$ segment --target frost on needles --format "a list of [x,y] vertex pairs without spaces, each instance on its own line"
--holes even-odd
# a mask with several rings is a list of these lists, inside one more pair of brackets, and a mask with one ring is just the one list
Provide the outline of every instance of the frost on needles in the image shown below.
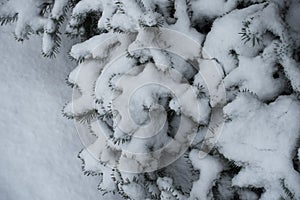
[[[70,73],[67,82],[75,91],[71,102],[64,107],[64,115],[81,123],[82,132],[94,138],[93,142],[80,152],[79,157],[83,163],[84,174],[99,176],[99,190],[118,195],[125,199],[263,199],[300,199],[300,103],[299,99],[300,83],[300,0],[39,0],[0,0],[0,25],[16,22],[14,35],[19,42],[29,38],[30,34],[42,34],[42,51],[45,56],[52,57],[59,51],[61,32],[73,38],[80,38],[82,42],[73,46],[69,54],[79,65]],[[217,107],[222,109],[225,122],[220,135],[208,151],[201,144],[210,140],[206,136],[212,111]],[[226,92],[226,100],[211,94],[206,84],[209,81],[201,76],[201,71],[207,68],[212,63],[219,69],[213,85],[217,92],[220,85],[224,85]],[[171,30],[183,35],[199,45],[196,49],[188,43],[179,43],[162,35],[163,30]],[[184,131],[185,136],[194,136],[187,149],[181,150],[179,144],[190,142],[188,138],[176,134],[179,129]],[[129,92],[145,80],[163,84],[151,84],[136,90],[133,94]],[[145,140],[135,137],[138,133],[143,138],[159,127],[156,135]],[[175,162],[164,163],[167,157],[181,153]],[[175,43],[185,56],[178,55],[170,50]],[[154,153],[159,149],[167,145],[170,141],[174,144],[162,152]],[[133,156],[127,152],[142,153],[147,156]],[[200,115],[194,105],[199,105]],[[175,96],[172,90],[179,91]],[[125,115],[128,109],[131,115]],[[209,153],[202,158],[202,153]]]

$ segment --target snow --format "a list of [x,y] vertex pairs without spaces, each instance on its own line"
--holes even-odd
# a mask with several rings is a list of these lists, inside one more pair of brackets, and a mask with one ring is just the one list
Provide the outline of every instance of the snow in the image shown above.
[[195,169],[200,170],[200,176],[199,180],[195,181],[192,188],[190,198],[193,199],[210,199],[212,198],[211,194],[209,194],[211,190],[211,186],[212,186],[214,182],[218,177],[223,168],[222,164],[218,160],[213,157],[208,155],[209,156],[204,157],[200,154],[205,153],[197,150],[192,150],[190,153],[189,157],[191,160]]
[[67,5],[68,4],[68,0],[56,0],[53,6],[52,10],[51,17],[57,20],[64,14],[64,9]]
[[[280,94],[286,90],[287,84],[286,80],[282,78],[282,74],[279,73],[279,68],[275,63],[275,59],[271,58],[266,58],[263,56],[259,56],[252,58],[247,57],[243,56],[239,56],[239,66],[226,76],[224,80],[226,88],[234,87],[235,86],[239,86],[239,91],[248,90],[255,94],[262,100],[271,100],[275,98]],[[273,77],[277,72],[279,77],[275,78]],[[272,51],[272,47],[265,50],[267,51]]]
[[296,0],[292,0],[292,2],[287,13],[287,21],[290,26],[294,31],[299,32],[300,32],[300,20],[298,20],[300,17],[300,2]]
[[67,104],[64,110],[64,111],[67,115],[68,116],[76,116],[83,112],[91,110],[94,108],[94,99],[92,95],[93,88],[93,84],[90,84],[90,82],[85,80],[92,80],[96,79],[98,74],[100,73],[101,67],[101,65],[99,70],[99,64],[93,60],[88,62],[84,65],[80,65],[74,70],[70,73],[68,81],[74,84],[76,80],[78,84],[79,82],[80,84],[80,88],[81,98],[76,98],[75,93],[72,98],[73,99],[72,103]]
[[[86,28],[93,28],[84,21],[95,14],[100,18],[97,25],[102,33],[72,47],[70,55],[81,62],[68,76],[68,81],[75,89],[70,103],[65,106],[64,112],[68,117],[86,121],[85,125],[75,124],[85,148],[79,155],[84,173],[100,176],[90,181],[102,182],[98,186],[99,190],[127,195],[134,199],[158,198],[163,199],[212,199],[214,194],[223,199],[231,199],[237,196],[241,199],[276,199],[287,196],[287,189],[296,198],[300,198],[299,159],[300,150],[296,143],[299,138],[300,126],[297,122],[300,117],[300,106],[298,94],[300,90],[299,48],[299,0],[284,1],[280,0],[219,0],[161,1],[135,0],[111,1],[83,0],[75,4],[67,31],[71,36],[84,35]],[[75,132],[68,123],[64,123],[59,111],[68,95],[63,84],[59,81],[74,67],[66,58],[66,51],[55,61],[37,61],[38,55],[36,46],[37,38],[31,43],[25,43],[26,53],[15,50],[18,44],[10,45],[10,39],[4,45],[3,82],[5,86],[1,88],[4,114],[1,118],[4,142],[0,149],[4,154],[4,170],[0,174],[7,184],[0,185],[7,198],[23,197],[31,199],[30,194],[39,199],[44,199],[44,194],[54,193],[60,197],[68,196],[86,199],[85,192],[93,198],[92,186],[86,184],[87,189],[72,183],[83,182],[77,173],[75,160],[71,160],[73,151],[81,149],[80,143],[74,143],[75,135],[69,135],[64,132]],[[23,8],[19,0],[3,2],[5,15],[19,13],[16,31],[16,36],[26,38],[31,29],[44,31],[42,51],[50,54],[57,47],[56,33],[59,25],[54,21],[64,15],[65,0],[56,0],[51,11],[44,16],[39,16],[40,6],[48,0],[32,1]],[[45,179],[50,187],[33,189],[36,183],[41,183]],[[196,134],[196,139],[185,154],[186,149]],[[70,48],[70,43],[63,38],[66,49]],[[77,176],[79,181],[73,181],[72,175]],[[15,59],[10,59],[12,53],[17,54]],[[34,177],[38,181],[26,183]],[[10,192],[14,187],[18,192]],[[83,192],[73,189],[82,188]],[[57,176],[52,175],[53,170]]]
[[[1,67],[0,78],[0,91],[1,95],[0,102],[0,128],[1,132],[0,149],[1,154],[0,167],[0,200],[6,200],[27,199],[36,200],[71,199],[75,200],[90,199],[97,199],[101,198],[101,193],[96,190],[95,186],[99,182],[98,178],[88,178],[81,173],[81,162],[77,157],[78,151],[83,147],[77,135],[76,131],[72,122],[62,117],[61,109],[64,104],[71,96],[71,90],[67,90],[64,81],[65,78],[74,66],[74,64],[69,62],[65,48],[57,59],[52,60],[43,58],[40,53],[40,38],[34,37],[23,44],[16,42],[11,34],[13,30],[12,27],[1,27],[0,32],[1,45],[0,47]],[[70,47],[67,39],[65,44],[66,50]]]
[[209,58],[216,58],[223,66],[226,73],[227,73],[234,69],[237,64],[233,56],[230,55],[230,51],[233,50],[239,55],[245,55],[252,56],[257,55],[260,48],[257,46],[253,47],[250,43],[244,44],[241,40],[241,35],[239,34],[241,31],[243,23],[242,23],[245,18],[261,9],[262,9],[262,5],[254,5],[249,7],[242,10],[235,10],[221,18],[216,19],[214,22],[211,30],[208,34],[205,41],[203,49],[208,54]]
[[221,16],[227,12],[231,11],[232,10],[236,7],[237,3],[237,0],[212,0],[208,1],[204,0],[191,0],[191,2],[192,8],[195,14],[194,14],[193,18],[196,19],[200,19],[203,17],[214,18],[220,16]]
[[[102,12],[103,8],[103,1],[93,0],[81,0],[83,1],[79,1],[73,9],[72,11],[72,15],[68,24],[67,31],[67,32],[72,33],[74,33],[76,29],[82,22],[83,24],[87,12],[91,12],[101,10]],[[105,20],[110,17],[111,13],[108,16],[107,14],[103,17],[106,17]],[[100,27],[103,28],[104,26]],[[104,24],[104,22],[101,23]]]
[[[297,198],[300,197],[300,175],[294,170],[293,165],[290,159],[293,150],[299,137],[300,125],[295,119],[299,119],[300,115],[300,103],[294,96],[281,96],[274,102],[268,105],[261,102],[250,94],[246,93],[242,93],[231,103],[224,107],[224,111],[228,122],[225,125],[217,144],[221,153],[226,157],[235,161],[235,163],[244,168],[233,178],[233,184],[242,187],[254,186],[257,187],[263,187],[267,190],[263,195],[262,199],[277,199],[284,194],[280,185],[280,179],[284,179]],[[250,177],[257,177],[254,179]]]

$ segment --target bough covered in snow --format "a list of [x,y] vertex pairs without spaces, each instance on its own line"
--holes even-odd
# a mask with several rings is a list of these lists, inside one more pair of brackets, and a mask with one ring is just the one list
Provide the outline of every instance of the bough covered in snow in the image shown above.
[[[75,90],[72,101],[64,108],[65,116],[82,122],[80,134],[93,140],[79,155],[84,164],[83,169],[86,174],[99,175],[101,179],[99,190],[118,194],[125,199],[300,199],[299,149],[300,128],[299,124],[300,110],[299,94],[300,90],[300,2],[296,0],[111,0],[34,0],[24,3],[20,0],[0,0],[0,23],[17,22],[15,36],[19,40],[27,39],[30,33],[43,33],[43,54],[50,56],[57,52],[60,42],[61,23],[67,18],[66,34],[72,37],[80,37],[85,41],[74,46],[69,54],[80,64],[68,77],[68,82]],[[214,118],[214,114],[217,109],[223,114],[222,119]],[[211,125],[211,121],[225,120],[224,128],[221,124]],[[226,89],[226,99],[223,93]],[[214,67],[214,74],[210,71]]]

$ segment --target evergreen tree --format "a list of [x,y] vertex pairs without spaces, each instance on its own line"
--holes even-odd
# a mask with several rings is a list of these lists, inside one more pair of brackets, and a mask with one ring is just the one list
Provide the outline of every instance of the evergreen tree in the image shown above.
[[[43,42],[42,53],[48,57],[53,57],[58,52],[61,41],[60,36],[62,32],[73,38],[80,38],[82,42],[73,46],[69,54],[79,65],[70,73],[67,82],[74,90],[72,101],[64,107],[63,112],[65,116],[81,123],[81,134],[86,137],[93,138],[93,142],[80,152],[78,156],[83,162],[83,170],[86,175],[99,176],[101,181],[98,187],[103,193],[112,193],[128,199],[300,199],[300,176],[299,172],[300,132],[300,103],[299,99],[300,85],[300,22],[299,18],[300,4],[298,0],[116,0],[31,0],[25,3],[20,0],[0,0],[0,25],[16,22],[15,36],[18,41],[28,39],[30,34],[42,34]],[[223,119],[214,118],[221,114]]]

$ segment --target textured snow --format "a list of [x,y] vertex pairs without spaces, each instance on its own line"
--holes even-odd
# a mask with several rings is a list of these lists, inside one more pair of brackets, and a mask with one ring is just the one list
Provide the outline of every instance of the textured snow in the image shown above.
[[[10,200],[25,199],[36,200],[71,199],[75,200],[90,199],[99,199],[102,195],[93,187],[100,181],[95,178],[86,178],[82,173],[80,168],[81,162],[77,157],[78,151],[82,146],[72,122],[62,117],[61,109],[64,104],[70,97],[71,91],[66,90],[64,79],[71,70],[74,65],[68,61],[65,51],[54,60],[48,60],[42,57],[40,53],[40,39],[33,37],[31,41],[27,41],[22,44],[15,41],[11,33],[13,31],[11,27],[1,27],[0,32],[0,38],[1,42],[0,51],[1,64],[0,81],[0,90],[1,94],[0,103],[0,127],[1,131],[0,150],[1,154],[0,167],[0,200]],[[65,44],[66,48],[70,47]]]
[[[226,88],[234,87],[238,85],[240,90],[248,90],[254,93],[262,100],[271,100],[276,97],[285,90],[287,85],[286,80],[282,79],[281,76],[277,79],[273,78],[274,74],[278,73],[278,66],[274,63],[276,63],[274,58],[269,59],[263,56],[259,56],[252,58],[247,57],[243,56],[239,56],[239,66],[226,76],[224,80]],[[267,51],[272,51],[272,48],[264,50]]]
[[[295,194],[295,197],[300,197],[300,176],[294,169],[290,157],[299,136],[300,125],[295,119],[300,119],[300,105],[294,96],[281,96],[274,102],[268,105],[261,102],[254,97],[248,94],[240,94],[233,102],[224,107],[224,111],[228,122],[225,124],[224,129],[219,139],[218,144],[220,151],[227,158],[235,160],[236,164],[244,168],[233,178],[233,185],[237,185],[241,187],[254,186],[259,187],[264,186],[266,190],[261,199],[278,199],[283,193],[280,184],[280,179],[284,179],[286,183]],[[255,179],[251,178],[255,175]]]
[[32,33],[43,33],[43,38],[42,49],[44,54],[50,56],[56,48],[59,41],[57,40],[55,32],[57,31],[60,26],[58,22],[65,13],[64,12],[68,2],[67,0],[57,0],[53,2],[53,7],[50,13],[46,14],[41,14],[43,9],[47,3],[52,2],[48,0],[41,1],[43,0],[36,1],[34,0],[29,0],[24,4],[22,0],[8,0],[1,2],[0,12],[2,16],[17,16],[17,22],[15,30],[15,37],[21,40],[28,39]]
[[234,9],[236,6],[238,2],[237,0],[230,0],[226,1],[218,0],[212,0],[208,1],[204,0],[192,0],[191,2],[193,9],[194,13],[195,13],[193,17],[195,19],[199,19],[202,17],[207,17],[212,18],[220,16]]
[[[300,117],[299,99],[289,93],[300,91],[299,51],[293,48],[300,46],[299,27],[299,0],[290,0],[291,6],[286,11],[287,1],[275,0],[242,8],[241,0],[191,0],[186,4],[183,0],[166,1],[132,0],[114,1],[81,0],[74,9],[67,32],[76,35],[85,32],[85,27],[81,26],[89,12],[102,12],[97,28],[118,32],[135,31],[132,38],[116,33],[101,34],[73,47],[71,53],[74,58],[84,62],[72,71],[68,79],[78,90],[73,101],[65,107],[65,114],[79,118],[97,109],[100,115],[101,122],[82,125],[83,132],[88,133],[87,140],[94,138],[95,142],[88,141],[87,146],[80,155],[84,163],[83,170],[100,175],[96,181],[101,183],[98,188],[111,192],[123,192],[135,199],[145,199],[147,194],[143,187],[133,180],[133,175],[122,171],[140,172],[159,168],[164,165],[165,158],[159,153],[135,156],[131,153],[144,153],[165,145],[168,137],[155,137],[147,141],[140,141],[136,138],[126,141],[125,133],[133,133],[137,136],[147,137],[150,132],[167,133],[167,126],[176,127],[177,118],[162,125],[166,118],[163,105],[183,116],[179,133],[184,129],[195,133],[195,122],[206,125],[211,106],[223,105],[225,98],[222,94],[221,79],[224,80],[227,91],[228,102],[224,109],[226,123],[219,141],[209,138],[216,132],[213,126],[200,129],[199,134],[207,130],[207,135],[198,137],[198,141],[202,140],[213,144],[217,143],[217,151],[201,160],[206,153],[193,149],[189,155],[192,167],[201,173],[190,185],[185,182],[183,176],[187,179],[192,180],[183,167],[189,167],[189,163],[182,165],[168,166],[169,173],[160,175],[150,193],[159,194],[160,199],[189,198],[176,189],[184,185],[191,198],[212,199],[212,185],[219,185],[218,191],[224,190],[225,199],[232,199],[236,192],[240,199],[257,199],[259,195],[248,188],[264,188],[261,199],[277,199],[287,195],[283,183],[296,198],[300,199],[300,177],[293,164],[300,165],[296,159],[295,150],[300,155],[296,142],[299,138],[300,126],[297,121]],[[4,181],[0,189],[5,192],[4,199],[43,199],[53,194],[55,199],[76,197],[80,199],[89,199],[83,194],[95,195],[76,183],[84,183],[78,175],[78,181],[69,178],[77,172],[75,159],[70,161],[73,150],[80,148],[80,142],[74,143],[75,136],[66,134],[71,126],[62,122],[59,111],[67,92],[57,79],[64,76],[70,69],[63,66],[71,66],[62,54],[57,62],[42,61],[46,64],[35,64],[37,56],[29,51],[25,54],[14,51],[17,44],[10,45],[10,41],[2,47],[6,57],[16,54],[11,68],[7,58],[3,64],[3,83],[2,94],[7,94],[1,99],[4,113],[1,117],[1,126],[3,133],[3,144],[0,149],[4,154],[2,170],[0,174]],[[41,29],[45,30],[43,38],[43,53],[51,52],[56,45],[52,37],[57,27],[52,19],[41,18],[37,16],[39,9],[29,3],[23,7],[20,0],[10,0],[19,4],[15,6],[20,18],[15,31],[18,37],[26,38],[29,26],[36,31]],[[137,84],[156,79],[173,90],[177,90],[181,93],[166,106],[166,97],[171,96],[164,87],[150,86],[146,90],[138,89],[131,93]],[[200,102],[205,115],[197,116],[198,110],[191,107],[199,101],[193,96],[193,89],[199,89],[199,97],[206,96],[213,90],[210,100],[203,98]],[[166,148],[167,157],[180,150],[180,140],[185,142],[186,137],[179,134],[174,137],[174,144]],[[50,15],[57,19],[62,15],[66,0],[57,0]],[[172,57],[174,53],[200,66],[194,70],[186,70],[183,63]],[[179,67],[173,67],[189,79],[194,76],[192,87],[184,83],[170,70],[176,63]],[[128,50],[128,56],[139,60],[139,69],[128,72],[137,63],[118,57]],[[210,76],[211,63],[217,66],[219,74],[202,78],[202,74]],[[161,26],[170,29],[166,35],[159,32],[164,28],[148,31],[150,26]],[[227,168],[241,168],[236,174],[222,176]],[[1,12],[13,15],[12,3]],[[193,38],[191,42],[180,40],[183,35]],[[169,12],[170,1],[174,3],[174,13]],[[113,166],[121,170],[120,174],[105,165]],[[193,48],[195,42],[202,45],[203,49]],[[209,86],[202,92],[201,87],[205,81]],[[153,65],[143,66],[151,57]],[[181,35],[173,35],[171,30],[180,31]],[[246,0],[243,2],[260,2],[265,0]],[[212,22],[211,31],[200,26],[210,26]],[[172,35],[172,43],[164,43]],[[25,46],[36,52],[35,46]],[[41,188],[42,182],[51,187]],[[137,175],[137,179],[143,183],[142,176]],[[159,107],[157,97],[162,97]],[[130,114],[136,123],[131,123]],[[132,94],[131,102],[126,98]],[[24,57],[32,61],[24,61]],[[72,146],[64,145],[64,141]],[[221,154],[222,158],[213,154]],[[128,176],[130,183],[125,181]],[[165,50],[160,52],[156,48]]]
[[199,180],[195,181],[193,185],[190,198],[193,199],[199,198],[200,199],[211,199],[213,194],[209,194],[211,186],[218,177],[220,173],[223,169],[222,164],[216,159],[211,156],[207,156],[204,158],[200,158],[202,152],[201,152],[197,150],[192,150],[190,153],[189,158],[190,158],[192,162],[194,167],[198,170],[200,170],[200,176]]
[[230,55],[230,51],[233,50],[240,55],[256,55],[260,48],[257,46],[253,47],[250,43],[244,44],[241,40],[241,36],[237,33],[240,33],[242,28],[243,23],[242,23],[245,18],[261,9],[262,9],[262,5],[254,5],[249,7],[242,10],[235,10],[221,18],[215,20],[211,30],[208,34],[206,40],[204,44],[204,51],[208,54],[209,58],[213,57],[223,64],[224,69],[226,73],[230,72],[237,64],[234,58]]

